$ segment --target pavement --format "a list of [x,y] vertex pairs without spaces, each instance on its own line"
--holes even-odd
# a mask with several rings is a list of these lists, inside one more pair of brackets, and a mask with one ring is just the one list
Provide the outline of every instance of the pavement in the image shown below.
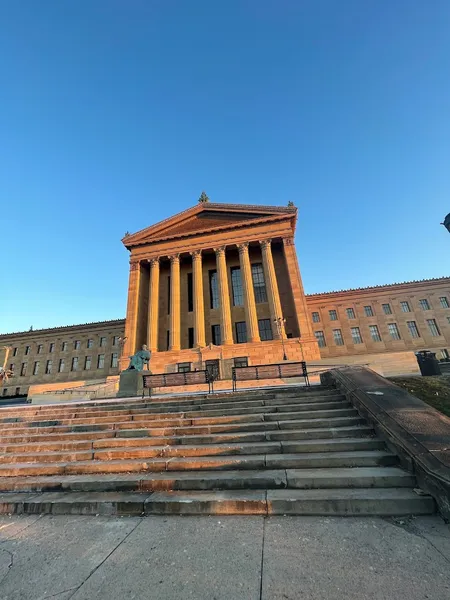
[[126,517],[122,518],[54,516],[5,516],[0,516],[0,600],[131,600],[135,599],[168,600],[194,599],[203,600],[424,600],[448,600],[450,596],[450,528],[438,516],[402,518],[251,517]]

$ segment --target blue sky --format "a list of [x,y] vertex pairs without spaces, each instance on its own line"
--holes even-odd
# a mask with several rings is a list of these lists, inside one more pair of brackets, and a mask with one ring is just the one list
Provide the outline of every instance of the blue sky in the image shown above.
[[0,332],[125,317],[129,257],[120,240],[126,230],[134,232],[195,204],[203,188],[214,202],[285,204],[291,199],[299,208],[297,250],[307,293],[448,275],[450,236],[440,224],[450,207],[450,1],[396,0],[392,2],[373,0],[217,0],[5,0],[0,3],[0,217],[1,227]]

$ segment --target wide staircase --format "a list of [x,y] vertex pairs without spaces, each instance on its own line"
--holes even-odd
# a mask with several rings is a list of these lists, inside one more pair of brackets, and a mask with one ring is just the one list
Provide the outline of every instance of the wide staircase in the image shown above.
[[296,385],[283,388],[265,388],[231,394],[173,396],[167,399],[135,399],[59,405],[0,408],[0,513],[100,514],[108,515],[197,514],[398,515],[433,513],[435,500],[416,489],[415,476],[398,467],[398,459],[374,433],[344,396],[334,389],[318,386],[308,389]]

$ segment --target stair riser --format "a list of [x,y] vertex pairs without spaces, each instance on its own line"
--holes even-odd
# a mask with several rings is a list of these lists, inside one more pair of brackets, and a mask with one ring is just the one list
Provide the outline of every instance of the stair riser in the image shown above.
[[334,516],[395,516],[432,514],[435,509],[434,502],[430,497],[422,498],[418,496],[417,499],[412,499],[404,501],[400,500],[393,501],[388,499],[375,501],[362,499],[323,501],[317,500],[312,501],[302,500],[296,500],[290,501],[280,500],[268,501],[268,515],[275,515]]
[[364,477],[364,476],[348,478],[336,477],[326,477],[309,478],[290,476],[288,474],[288,483],[287,487],[290,489],[331,489],[354,488],[412,488],[415,484],[415,477],[411,475],[394,477],[390,476]]

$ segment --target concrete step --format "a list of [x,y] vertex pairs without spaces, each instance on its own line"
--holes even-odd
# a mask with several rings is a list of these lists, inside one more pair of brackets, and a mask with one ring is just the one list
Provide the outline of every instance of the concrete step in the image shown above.
[[396,455],[382,450],[376,450],[366,451],[362,450],[360,451],[322,452],[298,454],[274,454],[266,455],[265,460],[265,464],[266,468],[273,469],[285,468],[286,469],[295,469],[357,467],[388,466],[392,466],[398,464],[398,459]]
[[285,487],[297,489],[319,489],[342,488],[351,488],[396,487],[398,488],[407,487],[411,488],[415,486],[416,480],[414,475],[396,467],[358,467],[354,468],[329,468],[307,469],[286,469],[287,484]]
[[39,494],[27,493],[13,493],[0,495],[0,512],[29,514],[122,515],[186,514],[195,515],[244,515],[248,514],[271,515],[293,514],[297,515],[358,516],[395,516],[415,514],[432,514],[435,509],[434,501],[430,496],[420,495],[407,489],[382,488],[378,489],[300,490],[277,490],[261,491],[253,490],[211,492],[207,491],[179,491],[144,493],[120,492],[73,492],[69,493],[49,492]]

